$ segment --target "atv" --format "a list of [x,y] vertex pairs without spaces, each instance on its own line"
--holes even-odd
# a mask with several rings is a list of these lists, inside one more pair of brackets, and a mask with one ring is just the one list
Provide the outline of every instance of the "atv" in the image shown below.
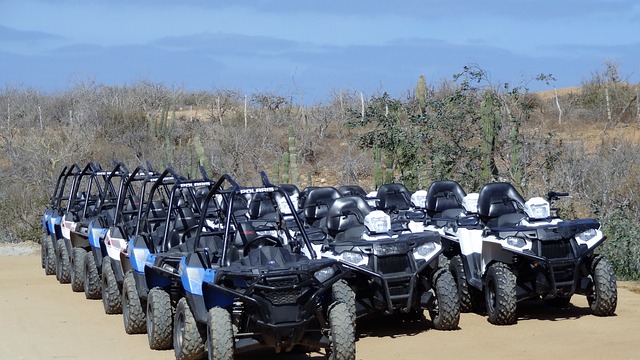
[[574,294],[585,295],[594,314],[598,316],[609,316],[615,313],[617,302],[616,276],[608,259],[594,252],[605,240],[598,221],[591,219],[563,220],[551,211],[549,202],[568,195],[549,191],[548,200],[538,197],[534,197],[525,202],[523,198],[511,184],[503,182],[486,184],[478,194],[477,214],[465,214],[447,228],[447,237],[459,243],[465,277],[469,287],[484,293],[487,313],[490,322],[497,325],[509,325],[517,322],[516,309],[518,301],[539,297],[552,306],[566,306]]
[[[454,280],[450,272],[438,265],[438,257],[443,250],[438,232],[428,231],[411,231],[406,220],[414,218],[415,211],[403,203],[391,201],[387,194],[399,188],[394,185],[389,190],[382,186],[378,192],[379,202],[382,207],[392,212],[392,216],[381,210],[373,210],[361,196],[346,196],[335,199],[318,225],[329,237],[323,242],[314,242],[314,249],[324,257],[338,260],[346,267],[352,270],[351,275],[345,279],[356,294],[356,313],[358,317],[377,313],[388,314],[398,313],[411,314],[421,319],[425,309],[429,311],[434,327],[443,330],[457,329],[460,315],[457,292]],[[316,189],[311,189],[308,194],[308,198],[314,198]],[[317,213],[317,209],[305,208],[310,213]]]
[[[211,188],[203,205],[208,214],[215,212],[215,221],[201,218],[194,238],[186,240],[185,245],[195,242],[191,252],[181,260],[178,271],[186,294],[178,301],[174,321],[174,347],[177,359],[196,358],[206,351],[209,359],[233,359],[235,355],[259,349],[273,349],[276,353],[295,351],[317,351],[324,348],[331,359],[355,359],[355,337],[353,311],[353,294],[341,280],[347,273],[339,263],[331,259],[318,259],[307,235],[307,228],[295,211],[295,206],[284,189],[277,186],[241,187],[226,174]],[[238,207],[233,204],[244,196],[251,195],[247,216],[239,216]],[[269,182],[263,172],[263,181]]]

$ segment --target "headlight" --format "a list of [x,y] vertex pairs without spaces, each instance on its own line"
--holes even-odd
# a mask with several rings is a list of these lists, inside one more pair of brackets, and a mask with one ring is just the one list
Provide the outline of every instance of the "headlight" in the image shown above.
[[324,282],[328,280],[335,274],[335,270],[331,267],[327,267],[317,271],[314,273],[314,277],[320,282]]
[[525,210],[528,216],[532,219],[545,219],[550,217],[550,206],[548,202],[542,198],[538,197],[535,197],[530,199],[524,204]]
[[378,210],[374,210],[365,217],[364,224],[371,233],[379,234],[386,233],[391,229],[391,223],[390,216],[382,211]]
[[581,241],[584,242],[586,242],[592,239],[597,235],[597,231],[594,229],[589,229],[587,230],[582,232],[576,235],[576,238]]
[[508,245],[513,247],[522,248],[526,246],[527,242],[524,238],[510,236],[505,239]]
[[426,257],[430,254],[436,250],[436,244],[432,242],[428,242],[416,248],[414,251],[416,253],[422,257]]
[[364,260],[364,256],[360,253],[352,252],[343,252],[340,256],[342,260],[354,264],[358,264]]

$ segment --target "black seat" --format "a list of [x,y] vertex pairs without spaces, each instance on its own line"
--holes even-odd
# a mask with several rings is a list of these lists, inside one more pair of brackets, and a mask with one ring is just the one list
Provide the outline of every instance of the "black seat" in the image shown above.
[[326,216],[334,201],[342,196],[336,188],[332,187],[317,187],[313,188],[309,188],[305,197],[303,206],[304,216],[308,224],[317,226],[317,222],[321,219]]
[[397,183],[385,184],[379,187],[377,193],[377,197],[379,200],[379,205],[381,209],[388,210],[408,210],[412,207],[411,200],[411,194],[405,186]]
[[343,232],[355,227],[364,226],[364,218],[372,211],[367,202],[358,196],[347,196],[335,200],[328,212],[325,226],[330,236],[335,237],[339,233]]
[[249,215],[250,219],[276,220],[276,207],[270,194],[264,193],[259,193],[254,195],[249,205]]
[[169,232],[167,241],[165,241],[166,247],[165,251],[181,244],[186,231],[194,227],[198,224],[198,219],[194,215],[193,209],[188,208],[180,208],[175,212],[177,212],[176,216],[173,222],[173,229]]
[[[524,199],[511,184],[504,182],[496,182],[485,185],[479,193],[478,202],[478,214],[480,218],[488,227],[499,226],[503,226],[509,223],[515,223],[514,219],[520,215],[520,219],[523,217]],[[499,218],[505,215],[511,215],[500,221]]]
[[367,195],[363,188],[357,185],[346,185],[339,187],[338,190],[343,196],[358,196],[364,199],[366,199]]
[[462,187],[457,182],[449,180],[443,180],[441,181],[436,181],[431,184],[427,192],[426,203],[426,209],[429,216],[433,219],[439,218],[444,219],[449,219],[454,218],[463,212],[464,208],[462,204],[466,194]]

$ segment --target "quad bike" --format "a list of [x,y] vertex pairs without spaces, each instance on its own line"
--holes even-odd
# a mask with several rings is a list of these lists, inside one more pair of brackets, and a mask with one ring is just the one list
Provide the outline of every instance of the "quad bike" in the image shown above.
[[554,192],[548,194],[548,201],[538,196],[525,201],[511,184],[502,182],[486,184],[478,195],[477,213],[466,213],[448,226],[445,237],[459,244],[461,261],[465,279],[469,288],[485,294],[486,311],[490,322],[499,326],[517,323],[516,309],[518,301],[533,298],[541,298],[552,306],[566,306],[574,294],[585,295],[594,314],[598,316],[609,316],[615,313],[617,302],[616,278],[609,260],[595,252],[605,239],[598,222],[592,219],[562,220],[551,212],[549,201],[568,195]]
[[[213,211],[215,220],[201,218],[194,239],[187,239],[184,246],[195,243],[188,255],[181,260],[178,269],[185,292],[183,297],[179,299],[174,318],[174,348],[178,359],[197,358],[206,352],[209,359],[233,359],[235,355],[260,349],[273,349],[275,353],[295,351],[317,351],[324,348],[331,359],[355,359],[355,336],[353,310],[353,294],[341,280],[345,275],[345,269],[333,259],[317,259],[307,235],[306,226],[294,210],[295,206],[284,189],[277,186],[241,187],[226,174],[211,188],[203,206],[209,216]],[[234,203],[244,195],[252,195],[247,217],[239,216]],[[214,199],[222,200],[212,205]],[[295,227],[287,227],[293,222]]]
[[[406,214],[414,211],[397,203],[392,203],[386,195],[392,191],[381,187],[382,193],[378,191],[381,206],[394,212],[394,219],[382,210],[373,210],[361,196],[346,196],[335,199],[318,226],[325,231],[328,236],[324,242],[313,241],[314,250],[324,257],[338,260],[346,267],[352,270],[346,280],[355,293],[356,299],[356,315],[360,317],[375,313],[397,313],[414,314],[421,319],[425,309],[429,311],[434,327],[443,330],[457,329],[460,315],[456,285],[450,271],[438,265],[438,257],[443,250],[438,232],[428,231],[411,231],[405,220],[413,216]],[[308,197],[313,199],[315,190],[310,190]],[[304,209],[312,214],[314,209]]]

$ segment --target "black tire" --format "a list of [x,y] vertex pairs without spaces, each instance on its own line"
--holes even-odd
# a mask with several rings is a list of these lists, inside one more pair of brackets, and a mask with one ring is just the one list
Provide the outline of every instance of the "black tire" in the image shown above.
[[144,334],[147,328],[146,319],[146,315],[137,291],[134,276],[132,271],[128,271],[125,275],[123,282],[122,299],[122,309],[124,326],[126,334]]
[[173,345],[172,333],[173,323],[173,311],[170,296],[167,292],[160,288],[154,288],[149,291],[147,302],[147,335],[150,348],[156,350],[164,350],[171,349]]
[[486,305],[489,322],[496,325],[509,325],[517,323],[516,310],[516,275],[503,263],[498,262],[491,265],[487,271],[485,283],[485,291]]
[[350,315],[350,319],[355,323],[356,318],[355,297],[355,293],[345,280],[340,280],[332,285],[332,294],[334,302],[341,302],[347,305]]
[[458,295],[460,303],[460,312],[470,312],[474,310],[473,307],[472,298],[470,292],[470,287],[467,281],[466,275],[464,271],[464,267],[462,262],[461,255],[457,255],[450,259],[449,265],[449,269],[456,283],[457,287]]
[[114,274],[109,256],[105,256],[102,262],[101,285],[103,306],[106,314],[120,314],[122,311],[122,300],[119,287]]
[[355,325],[349,318],[349,310],[346,304],[340,302],[335,304],[329,309],[328,320],[331,332],[330,341],[331,348],[328,351],[328,358],[331,360],[355,360],[356,356],[355,341]]
[[436,298],[436,302],[429,311],[434,327],[439,330],[457,330],[460,318],[460,306],[457,287],[453,275],[447,270],[442,268],[434,272],[432,282],[435,292]]
[[617,305],[617,283],[615,274],[612,266],[608,259],[603,256],[596,256],[593,261],[591,276],[594,284],[592,294],[587,296],[588,303],[594,315],[599,316],[610,316],[614,315]]
[[192,360],[201,359],[205,352],[205,345],[204,341],[206,334],[197,323],[191,311],[186,298],[182,297],[177,304],[174,318],[173,339],[173,344],[175,355],[177,360]]
[[67,284],[70,282],[69,257],[66,245],[64,239],[58,239],[56,243],[57,248],[56,257],[56,277],[58,281],[62,284]]
[[48,235],[47,234],[43,234],[42,240],[41,243],[41,268],[44,269],[45,269],[46,265],[46,246],[45,241],[48,237]]
[[234,360],[234,337],[230,314],[227,310],[219,307],[214,307],[209,310],[209,320],[207,326],[207,344],[208,360]]
[[72,291],[76,292],[80,292],[84,291],[84,284],[85,258],[87,251],[82,248],[77,247],[73,249],[71,261],[71,265],[70,278]]
[[45,254],[45,275],[56,275],[56,256],[54,247],[53,242],[51,238],[47,236],[47,237],[43,239],[44,248]]
[[85,252],[84,269],[84,275],[83,288],[85,295],[86,299],[101,299],[102,293],[100,278],[93,254],[92,252]]

